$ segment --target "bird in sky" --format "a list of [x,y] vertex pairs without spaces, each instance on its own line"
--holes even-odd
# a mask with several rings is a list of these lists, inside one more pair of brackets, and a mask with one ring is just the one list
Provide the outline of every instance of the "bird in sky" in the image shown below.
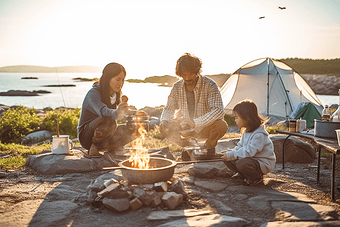
[[282,10],[286,9],[286,7],[282,7],[278,6],[279,9]]
[[264,19],[265,17],[266,16],[263,16],[259,17],[259,19]]

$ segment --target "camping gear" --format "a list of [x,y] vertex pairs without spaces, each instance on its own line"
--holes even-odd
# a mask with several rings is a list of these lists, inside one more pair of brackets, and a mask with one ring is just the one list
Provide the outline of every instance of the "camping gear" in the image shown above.
[[289,66],[277,60],[273,60],[272,58],[261,58],[246,64],[234,72],[224,84],[221,88],[222,97],[226,113],[229,114],[235,105],[239,102],[246,99],[250,99],[257,105],[258,111],[261,115],[268,116],[277,116],[286,120],[301,102],[308,102],[313,104],[320,113],[323,108],[321,103],[311,88],[301,76]]
[[59,133],[59,129],[58,120],[59,119],[55,118],[55,123],[57,136],[58,138],[60,134]]
[[329,105],[325,105],[325,106],[322,112],[322,119],[329,120],[331,116],[331,111],[329,107],[327,106]]
[[339,91],[339,104],[337,110],[333,113],[331,117],[331,121],[336,122],[340,122],[340,88]]
[[301,118],[297,120],[296,125],[296,132],[302,132],[306,130],[307,128],[307,121]]
[[68,154],[70,153],[70,149],[73,149],[74,145],[72,141],[69,139],[69,135],[56,135],[52,136],[52,153],[55,154]]
[[335,130],[340,129],[340,122],[334,122],[328,121],[321,119],[315,119],[314,130],[314,136],[326,138],[332,139],[336,139],[337,137]]
[[296,130],[297,120],[293,119],[289,119],[289,131],[292,132],[296,132]]
[[123,177],[131,184],[151,184],[159,182],[165,182],[171,179],[174,173],[174,170],[177,164],[188,164],[206,162],[210,162],[223,161],[223,159],[216,159],[200,161],[196,161],[178,162],[168,159],[155,157],[150,157],[150,169],[140,169],[131,167],[129,160],[127,160],[120,162],[118,167],[104,167],[103,170],[112,170],[121,169]]
[[338,144],[340,147],[340,129],[335,130],[336,132]]
[[304,104],[297,112],[294,118],[297,119],[301,118],[307,121],[307,128],[313,128],[314,126],[314,119],[319,119],[321,118],[321,114],[320,113],[314,105],[310,103],[304,103]]
[[149,116],[143,111],[139,111],[129,110],[125,118],[127,127],[131,130],[137,132],[138,132],[138,128],[141,126],[143,126],[146,131],[149,131]]

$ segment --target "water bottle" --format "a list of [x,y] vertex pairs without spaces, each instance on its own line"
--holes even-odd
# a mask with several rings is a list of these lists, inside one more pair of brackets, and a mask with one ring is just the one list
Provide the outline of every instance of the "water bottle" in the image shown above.
[[329,120],[331,117],[331,111],[329,107],[327,106],[329,105],[325,105],[325,107],[322,112],[322,119],[328,121],[329,121]]

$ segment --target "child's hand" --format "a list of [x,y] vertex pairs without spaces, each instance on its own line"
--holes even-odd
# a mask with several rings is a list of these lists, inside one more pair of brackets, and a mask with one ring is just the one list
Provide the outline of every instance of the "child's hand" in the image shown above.
[[222,154],[222,157],[220,157],[226,161],[228,160],[226,153],[228,151],[223,151],[219,154]]

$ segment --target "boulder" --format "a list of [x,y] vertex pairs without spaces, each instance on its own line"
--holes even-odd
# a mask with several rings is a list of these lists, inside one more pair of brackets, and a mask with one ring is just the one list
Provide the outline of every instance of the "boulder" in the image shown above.
[[[314,160],[316,156],[316,152],[314,147],[308,143],[301,140],[295,137],[292,136],[288,138],[288,139],[285,143],[285,148],[284,152],[285,152],[284,156],[285,162],[300,163],[312,163]],[[283,143],[287,137],[288,136],[273,134],[275,135],[270,135],[270,137],[274,145],[274,150],[276,157],[276,162],[278,163],[282,163],[282,155]]]
[[26,165],[30,167],[34,170],[41,174],[45,174],[49,175],[56,174],[79,173],[83,173],[101,170],[104,167],[112,166],[111,162],[103,158],[93,159],[89,159],[85,158],[81,155],[78,154],[78,151],[73,149],[75,155],[60,155],[49,153],[51,152],[37,155],[31,155],[27,157],[26,161]]
[[52,135],[52,132],[45,130],[40,130],[42,131],[38,131],[30,133],[23,138],[22,140],[22,144],[26,144],[25,145],[37,142],[46,140],[47,139],[51,139]]

